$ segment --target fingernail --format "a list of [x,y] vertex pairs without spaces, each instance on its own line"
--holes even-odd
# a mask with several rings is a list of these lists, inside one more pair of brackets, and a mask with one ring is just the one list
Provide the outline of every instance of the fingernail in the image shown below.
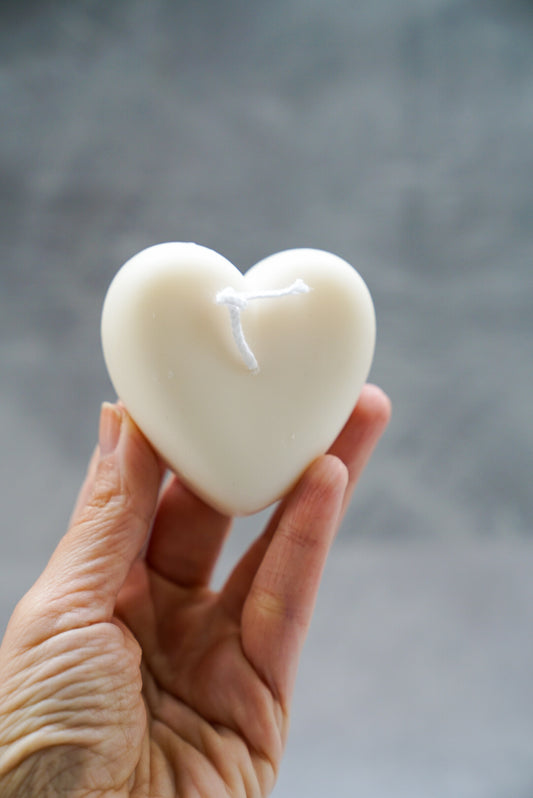
[[100,453],[102,457],[109,455],[115,450],[119,440],[122,421],[122,414],[116,405],[107,402],[103,402],[101,410],[99,433],[99,443]]

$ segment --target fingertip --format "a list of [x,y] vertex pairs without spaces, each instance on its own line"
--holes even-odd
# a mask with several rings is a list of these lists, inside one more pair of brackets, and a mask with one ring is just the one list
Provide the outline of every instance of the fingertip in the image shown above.
[[316,459],[310,468],[310,476],[314,479],[323,483],[324,487],[328,487],[334,490],[345,491],[349,477],[348,468],[340,458],[333,454],[326,454]]
[[103,402],[101,408],[95,461],[90,474],[90,478],[85,486],[72,519],[75,526],[77,522],[87,523],[96,527],[102,524],[102,534],[116,522],[119,514],[126,520],[129,515],[150,519],[153,512],[153,507],[158,495],[162,474],[158,457],[149,443],[121,403]]
[[100,459],[104,459],[109,456],[117,453],[120,467],[122,470],[139,465],[152,468],[155,460],[158,472],[161,478],[166,469],[166,465],[132,418],[123,402],[119,399],[113,403],[106,401],[102,403],[99,428],[99,443]]
[[[330,454],[325,454],[316,459],[307,469],[291,496],[287,508],[288,513],[297,512],[299,520],[308,516],[318,517],[324,515],[332,518],[341,507],[348,483],[349,475],[347,467],[337,456]],[[303,524],[307,523],[307,519]]]
[[120,436],[124,412],[118,405],[107,402],[103,402],[101,406],[98,440],[101,457],[105,457],[113,453],[117,447]]
[[376,425],[384,428],[388,423],[390,419],[392,411],[392,403],[390,398],[381,387],[375,384],[369,383],[364,386],[356,407],[361,416],[365,416]]

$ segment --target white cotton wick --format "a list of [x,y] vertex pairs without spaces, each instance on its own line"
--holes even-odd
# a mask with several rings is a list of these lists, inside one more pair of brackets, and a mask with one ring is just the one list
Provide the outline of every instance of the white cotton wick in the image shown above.
[[256,375],[259,371],[257,359],[246,341],[242,327],[241,312],[246,309],[250,301],[258,299],[280,298],[286,296],[307,293],[312,289],[301,279],[297,279],[293,284],[286,288],[251,292],[237,291],[230,286],[218,292],[215,299],[216,304],[224,304],[228,306],[230,317],[232,333],[239,352],[247,368]]

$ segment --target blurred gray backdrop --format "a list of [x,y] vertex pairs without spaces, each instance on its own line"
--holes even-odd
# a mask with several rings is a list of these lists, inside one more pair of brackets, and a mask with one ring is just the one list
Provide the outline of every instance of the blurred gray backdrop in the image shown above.
[[[533,794],[533,503],[531,491],[533,294],[533,3],[528,0],[244,0],[15,1],[0,5],[0,404],[2,532],[0,538],[0,628],[4,627],[15,602],[37,575],[64,529],[95,438],[100,401],[113,396],[100,352],[99,317],[106,286],[122,263],[141,248],[164,240],[193,240],[218,250],[244,270],[267,254],[287,247],[312,246],[335,251],[359,268],[374,295],[378,319],[377,351],[371,378],[387,389],[394,403],[393,423],[375,455],[331,556],[300,673],[290,740],[275,797],[528,798]],[[265,515],[239,522],[223,559],[220,576],[260,527]]]

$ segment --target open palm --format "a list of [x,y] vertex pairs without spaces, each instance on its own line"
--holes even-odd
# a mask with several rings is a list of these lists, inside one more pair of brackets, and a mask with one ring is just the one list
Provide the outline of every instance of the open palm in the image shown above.
[[326,556],[355,483],[389,418],[389,403],[380,390],[367,385],[356,408],[329,455],[318,459],[274,514],[268,526],[236,566],[220,592],[210,590],[212,573],[232,521],[206,505],[174,478],[161,490],[164,468],[121,406],[105,406],[102,416],[100,442],[73,515],[71,526],[39,580],[17,606],[0,651],[0,793],[7,798],[62,795],[80,798],[174,798],[178,796],[267,796],[274,785],[288,730],[289,707],[300,652],[308,628]]

